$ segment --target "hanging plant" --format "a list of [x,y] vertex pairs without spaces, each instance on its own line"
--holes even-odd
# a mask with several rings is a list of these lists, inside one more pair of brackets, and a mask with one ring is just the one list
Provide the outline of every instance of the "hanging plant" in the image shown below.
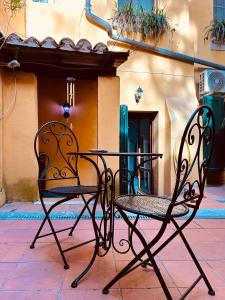
[[132,32],[134,28],[135,19],[136,15],[135,14],[135,10],[132,2],[123,5],[121,11],[118,11],[118,9],[114,11],[113,23],[113,27],[117,28],[121,30],[121,32],[127,31],[128,32]]
[[167,32],[170,28],[169,22],[165,12],[164,9],[160,9],[155,7],[154,6],[150,12],[143,11],[142,9],[141,13],[140,17],[141,17],[143,33],[144,37],[150,36],[149,37],[154,39],[159,40],[159,39],[163,33]]
[[113,24],[113,28],[115,28],[123,34],[125,32],[141,32],[144,38],[149,37],[154,39],[158,41],[162,34],[169,30],[170,26],[164,9],[160,9],[155,7],[154,6],[150,12],[145,11],[141,6],[141,10],[137,10],[137,9],[132,2],[123,5],[120,11],[116,10],[114,11]]
[[213,42],[220,45],[225,44],[225,19],[220,20],[216,20],[216,18],[211,24],[211,25],[206,27],[206,31],[204,35],[204,40],[208,40],[210,38],[212,41]]
[[25,6],[25,0],[4,0],[4,4],[5,8],[11,11],[13,15],[14,14],[16,13]]

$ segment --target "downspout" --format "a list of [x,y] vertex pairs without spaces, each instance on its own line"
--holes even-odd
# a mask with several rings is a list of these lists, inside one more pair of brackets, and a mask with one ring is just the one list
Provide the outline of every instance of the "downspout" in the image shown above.
[[107,22],[101,18],[95,15],[91,10],[91,0],[86,0],[85,8],[86,14],[87,19],[91,22],[96,24],[107,32],[109,37],[116,41],[128,44],[135,47],[161,56],[166,57],[180,61],[193,64],[195,63],[213,68],[223,70],[225,70],[225,66],[209,61],[180,53],[161,48],[131,39],[130,39],[113,34],[112,28],[111,24]]

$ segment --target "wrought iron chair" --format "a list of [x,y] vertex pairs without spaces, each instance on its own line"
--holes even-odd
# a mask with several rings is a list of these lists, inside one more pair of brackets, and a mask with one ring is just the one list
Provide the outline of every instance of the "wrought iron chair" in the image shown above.
[[[195,110],[189,120],[183,134],[180,145],[177,164],[175,187],[171,198],[152,195],[126,195],[117,197],[114,202],[115,207],[119,212],[127,224],[130,233],[128,242],[134,254],[134,258],[104,287],[103,292],[105,294],[109,293],[109,288],[120,279],[125,276],[139,266],[145,267],[151,266],[155,272],[167,299],[173,299],[159,269],[155,256],[178,235],[180,236],[200,274],[193,284],[189,287],[181,298],[183,300],[202,278],[208,289],[209,295],[216,295],[187,240],[183,232],[184,228],[192,221],[196,214],[202,201],[207,171],[212,153],[215,127],[212,111],[206,106],[202,106]],[[162,223],[156,235],[150,242],[146,240],[137,225],[139,219],[143,216],[157,220]],[[139,253],[135,252],[133,245],[133,239],[135,235],[139,238],[143,248]],[[173,224],[175,228],[174,232],[170,237],[163,241],[164,236],[169,223]],[[191,161],[186,158],[188,155],[187,146],[193,155]],[[176,219],[185,215],[184,223],[178,223]],[[135,217],[133,222],[129,217],[129,213],[132,213]],[[204,143],[204,158],[202,158],[202,147]]]
[[[53,235],[63,260],[65,269],[70,268],[65,257],[64,253],[78,247],[98,239],[98,227],[95,222],[95,211],[101,187],[101,177],[96,163],[87,157],[83,156],[83,158],[90,162],[96,171],[98,182],[96,186],[87,186],[81,185],[78,170],[78,155],[68,155],[68,152],[79,152],[78,142],[72,130],[63,123],[55,121],[51,121],[40,127],[36,134],[34,141],[34,149],[39,168],[38,179],[38,184],[40,199],[45,215],[43,220],[30,247],[30,248],[34,248],[37,239],[51,235]],[[92,219],[95,236],[96,238],[63,250],[57,235],[57,233],[68,230],[70,230],[69,235],[73,235],[72,234],[82,216],[87,209]],[[78,197],[82,199],[84,204],[73,226],[56,231],[54,228],[53,223],[50,217],[54,208],[65,202]],[[47,208],[44,199],[52,196],[56,198],[54,204]],[[46,221],[48,222],[52,232],[40,235]],[[94,204],[92,208],[88,205],[94,200]]]

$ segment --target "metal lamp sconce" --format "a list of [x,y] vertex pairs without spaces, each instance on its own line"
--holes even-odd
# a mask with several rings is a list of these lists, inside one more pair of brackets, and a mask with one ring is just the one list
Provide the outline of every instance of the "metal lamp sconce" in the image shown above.
[[135,93],[135,99],[136,103],[139,103],[143,93],[143,89],[139,86]]
[[67,99],[65,103],[63,104],[63,108],[64,116],[65,118],[69,118],[70,114],[70,111],[71,107],[75,106],[75,78],[71,77],[67,77],[66,79],[67,93]]

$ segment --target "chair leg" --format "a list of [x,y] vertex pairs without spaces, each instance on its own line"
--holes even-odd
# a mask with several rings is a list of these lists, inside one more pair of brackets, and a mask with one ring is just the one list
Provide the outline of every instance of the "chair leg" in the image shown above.
[[[119,280],[131,271],[132,267],[141,259],[141,257],[148,252],[149,252],[148,255],[150,254],[151,255],[149,251],[145,249],[144,248],[144,253],[143,251],[141,252],[116,275],[102,290],[103,294],[107,294],[109,293],[109,289]],[[151,265],[153,268],[162,287],[167,299],[170,300],[172,300],[172,297],[161,274],[161,273],[153,257],[152,256],[148,258],[151,262]]]
[[74,288],[76,288],[77,287],[79,282],[90,269],[92,266],[95,260],[97,255],[98,255],[99,247],[100,246],[99,244],[98,227],[95,221],[95,215],[97,203],[97,201],[96,201],[93,208],[92,213],[90,210],[91,215],[91,219],[93,224],[93,227],[95,235],[95,246],[93,255],[90,262],[82,273],[71,283],[71,287]]
[[177,229],[189,253],[192,258],[192,259],[200,273],[201,277],[205,282],[205,283],[208,288],[208,294],[211,295],[215,295],[215,292],[212,287],[202,268],[197,259],[186,238],[183,233],[180,229],[178,225],[174,219],[173,222],[173,223]]
[[30,246],[30,249],[33,249],[35,247],[35,243],[38,238],[41,231],[47,219],[47,217],[45,217],[40,226],[32,242]]
[[[89,213],[91,218],[92,218],[92,214],[90,209],[89,207],[89,203],[95,198],[97,199],[93,200],[97,203],[98,199],[98,195],[95,196],[90,198],[90,199],[86,201],[83,195],[81,195],[85,204],[78,217],[76,221],[71,229],[69,233],[69,236],[72,236],[73,232],[75,229],[83,214],[86,209],[87,209]],[[102,235],[99,228],[98,227],[97,225],[97,229],[98,231],[100,236],[102,236]]]
[[94,262],[98,252],[98,247],[99,246],[95,245],[95,250],[92,257],[90,262],[83,272],[71,283],[71,287],[74,288],[76,288],[77,287],[79,282],[90,269],[92,266]]
[[57,245],[59,250],[64,263],[64,269],[68,269],[69,267],[69,266],[66,259],[61,246],[58,238],[54,228],[51,221],[49,217],[49,214],[46,210],[46,217],[47,219],[53,234]]
[[61,246],[54,228],[49,216],[49,215],[51,211],[54,206],[54,205],[49,208],[48,212],[42,200],[42,205],[45,215],[45,217],[40,226],[38,230],[37,234],[36,234],[34,239],[30,246],[31,249],[34,248],[35,243],[36,241],[39,237],[39,235],[46,221],[48,221],[50,227],[53,235],[55,239],[57,245],[62,258],[64,263],[64,269],[68,269],[69,267],[69,266],[66,259]]
[[133,223],[129,220],[127,216],[122,210],[118,208],[124,220],[125,220],[129,227],[127,228],[131,228],[133,232],[135,232],[138,237],[140,240],[144,248],[141,252],[134,257],[133,260],[128,263],[110,282],[103,288],[103,293],[107,295],[109,291],[108,291],[110,287],[116,283],[116,282],[127,274],[135,268],[136,267],[134,267],[137,262],[142,260],[142,258],[146,253],[148,256],[148,261],[152,262],[151,263],[151,266],[154,270],[159,281],[168,300],[172,300],[172,297],[168,289],[159,269],[153,256],[150,250],[151,247],[156,244],[163,234],[165,230],[166,226],[162,226],[155,238],[148,244],[147,243],[142,235],[135,225],[136,225],[137,218],[133,225]]
[[69,236],[72,236],[73,232],[75,229],[83,214],[87,207],[86,208],[86,204],[81,211],[74,224],[72,228],[69,233]]

